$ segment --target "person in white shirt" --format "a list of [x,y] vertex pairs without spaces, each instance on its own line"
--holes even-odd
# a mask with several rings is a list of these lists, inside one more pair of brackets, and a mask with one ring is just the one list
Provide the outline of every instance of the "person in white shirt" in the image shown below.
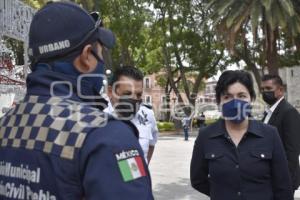
[[272,115],[272,114],[275,110],[279,104],[284,98],[285,97],[282,97],[278,99],[275,104],[274,104],[270,106],[265,110],[265,114],[263,119],[263,123],[268,124],[269,121]]
[[144,153],[144,157],[148,164],[149,164],[153,154],[155,145],[157,141],[158,135],[158,130],[156,121],[154,113],[151,106],[142,103],[143,85],[143,76],[142,72],[138,69],[134,67],[128,66],[124,66],[117,69],[113,74],[109,82],[108,91],[109,102],[108,107],[103,111],[113,115],[119,119],[124,120],[129,120],[135,125],[138,130],[139,134],[139,142],[142,148]]
[[139,132],[139,142],[144,152],[145,157],[147,162],[149,163],[152,157],[154,150],[155,145],[157,141],[158,134],[158,130],[156,121],[154,113],[151,106],[144,104],[142,104],[139,110],[135,116],[131,121],[138,128]]

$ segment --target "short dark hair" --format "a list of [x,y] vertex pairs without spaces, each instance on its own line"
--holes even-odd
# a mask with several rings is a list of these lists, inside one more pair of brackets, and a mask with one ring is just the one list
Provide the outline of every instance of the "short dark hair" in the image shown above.
[[218,81],[215,90],[216,94],[216,98],[217,104],[220,104],[221,95],[225,94],[225,93],[228,89],[229,86],[237,82],[238,82],[245,86],[248,90],[250,94],[252,100],[254,100],[256,98],[255,89],[254,91],[253,80],[251,74],[247,72],[242,70],[238,70],[234,71],[233,70],[230,70],[223,72]]
[[121,76],[123,76],[131,78],[134,80],[138,81],[142,81],[144,77],[143,73],[137,68],[132,66],[123,66],[118,68],[113,72],[113,73],[111,78],[109,82],[109,85],[113,85],[115,82],[119,81]]
[[283,82],[280,76],[279,75],[275,75],[267,74],[262,77],[262,81],[266,81],[271,80],[276,84],[280,86],[284,86]]

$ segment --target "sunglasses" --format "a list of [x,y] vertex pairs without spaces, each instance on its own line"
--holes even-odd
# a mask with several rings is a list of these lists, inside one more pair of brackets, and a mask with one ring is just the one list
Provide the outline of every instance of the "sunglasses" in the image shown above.
[[91,13],[90,14],[93,19],[94,19],[95,23],[94,28],[88,32],[84,38],[75,46],[71,49],[69,50],[72,51],[79,48],[82,44],[86,42],[98,29],[98,28],[103,27],[103,23],[99,16],[99,13],[97,12],[93,12]]
[[103,22],[100,18],[99,12],[95,12],[97,11],[90,13],[90,14],[94,20],[95,22],[95,26],[99,27],[103,27],[103,25],[104,27]]

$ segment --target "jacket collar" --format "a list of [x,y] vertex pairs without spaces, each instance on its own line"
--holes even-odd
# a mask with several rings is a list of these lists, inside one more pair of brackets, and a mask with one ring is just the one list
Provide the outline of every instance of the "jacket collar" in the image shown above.
[[[42,68],[35,71],[28,75],[26,82],[27,86],[27,95],[48,96],[55,96],[59,97],[88,103],[97,108],[102,109],[107,106],[107,101],[102,98],[100,94],[96,93],[92,85],[87,81],[83,80],[79,83],[78,78],[74,75],[69,75],[53,71],[46,68]],[[81,84],[80,88],[78,84]]]
[[[225,121],[224,119],[220,119],[213,125],[212,126],[213,129],[211,134],[210,137],[211,138],[222,136],[226,137],[229,135],[226,129],[225,125]],[[261,128],[259,124],[260,123],[255,120],[251,120],[250,118],[249,123],[246,135],[247,134],[252,134],[258,137],[264,137],[264,135],[261,130]]]
[[273,113],[279,105],[284,99],[284,96],[282,97],[273,105],[268,109]]
[[276,117],[280,111],[282,107],[286,102],[285,98],[284,100],[283,98],[276,107],[274,111],[273,111],[268,123],[269,124],[273,124],[273,123],[276,118]]

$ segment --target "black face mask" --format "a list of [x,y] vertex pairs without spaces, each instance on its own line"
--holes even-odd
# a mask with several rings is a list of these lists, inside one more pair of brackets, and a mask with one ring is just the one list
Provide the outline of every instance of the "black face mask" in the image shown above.
[[277,99],[275,96],[275,95],[274,91],[266,91],[262,93],[263,99],[267,104],[271,106],[272,105],[276,103]]
[[130,98],[125,97],[121,97],[118,103],[116,103],[115,107],[115,111],[117,112],[120,119],[125,120],[131,120],[135,116],[138,111],[140,107],[140,103],[143,101]]

